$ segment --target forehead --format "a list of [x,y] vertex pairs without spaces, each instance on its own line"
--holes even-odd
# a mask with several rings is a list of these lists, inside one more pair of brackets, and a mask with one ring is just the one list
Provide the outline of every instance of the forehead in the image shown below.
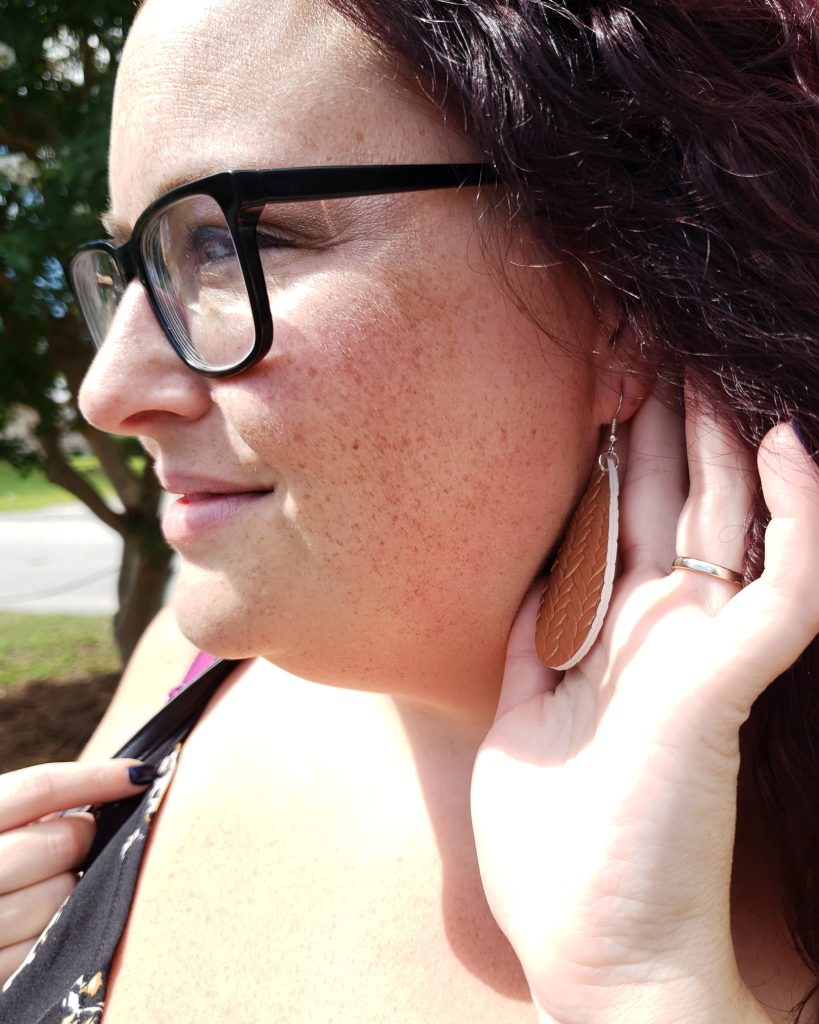
[[355,27],[318,0],[148,0],[137,18],[125,48],[116,88],[111,141],[111,194],[113,211],[118,220],[132,223],[153,196],[178,183],[223,169],[353,163],[429,162],[470,158],[467,143],[448,132],[437,109],[402,86],[393,69]]

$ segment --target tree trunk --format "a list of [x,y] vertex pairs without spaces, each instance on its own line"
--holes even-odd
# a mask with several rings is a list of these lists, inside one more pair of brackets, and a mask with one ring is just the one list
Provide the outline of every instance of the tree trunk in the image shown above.
[[38,437],[44,453],[44,472],[49,481],[71,493],[81,501],[106,525],[120,534],[124,535],[124,526],[121,515],[110,508],[98,492],[89,484],[87,480],[73,469],[65,457],[59,445],[57,436],[53,434],[43,434]]
[[[114,617],[114,635],[124,662],[128,660],[142,633],[162,605],[170,573],[173,554],[160,531],[158,513],[162,491],[149,463],[141,473],[129,467],[126,451],[120,439],[104,434],[80,420],[76,425],[84,434],[124,507],[120,514],[105,506],[104,514],[96,502],[90,501],[74,487],[68,488],[123,537],[124,546],[118,581],[119,608]],[[51,357],[59,368],[75,401],[88,363],[88,348],[82,343],[82,329],[77,318],[67,317],[50,322],[49,347]]]
[[124,662],[129,659],[142,633],[163,604],[170,573],[173,553],[162,537],[155,512],[146,516],[138,514],[125,514],[126,525],[122,558],[118,580],[119,607],[114,619],[115,638]]
[[[146,466],[142,477],[133,477],[138,490],[130,496],[138,499],[121,513],[114,511],[80,474],[73,470],[65,458],[54,435],[42,435],[40,439],[45,455],[45,473],[52,482],[68,490],[77,497],[107,525],[122,536],[124,545],[118,580],[118,596],[119,606],[114,618],[114,635],[124,664],[128,660],[141,634],[162,605],[169,577],[173,554],[162,535],[158,519],[158,508],[162,492],[150,466]],[[124,464],[125,456],[123,451],[120,456]]]
[[[141,503],[143,486],[142,477],[130,468],[120,439],[104,433],[82,421],[78,426],[100,463],[102,469],[114,488],[117,495],[125,508],[133,507]],[[144,471],[151,472],[150,467]]]

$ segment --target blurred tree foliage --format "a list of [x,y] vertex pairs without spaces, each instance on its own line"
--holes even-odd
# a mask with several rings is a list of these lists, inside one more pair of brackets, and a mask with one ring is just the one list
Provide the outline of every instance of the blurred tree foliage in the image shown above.
[[[160,605],[168,577],[171,555],[158,527],[159,488],[149,463],[142,472],[128,463],[129,442],[104,435],[83,422],[77,410],[76,396],[92,352],[62,270],[76,245],[101,235],[99,216],[107,200],[107,146],[114,79],[123,40],[135,12],[134,0],[0,0],[0,456],[23,471],[34,464],[42,466],[50,480],[71,491],[125,540],[119,580],[120,607],[115,620],[115,635],[125,657]],[[73,470],[65,454],[65,437],[72,431],[85,436],[123,505],[123,512],[113,510],[84,477]],[[36,413],[36,450],[6,431],[23,406]]]

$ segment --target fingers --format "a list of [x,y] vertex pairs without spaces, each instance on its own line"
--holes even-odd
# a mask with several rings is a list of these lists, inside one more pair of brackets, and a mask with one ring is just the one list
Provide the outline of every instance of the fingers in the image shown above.
[[763,575],[727,605],[719,615],[720,625],[740,638],[750,680],[765,682],[776,677],[791,665],[819,631],[819,471],[802,447],[791,427],[783,424],[770,431],[763,440],[757,460],[763,493],[772,517],[765,534],[765,560]]
[[[738,572],[742,572],[748,522],[754,501],[754,493],[757,477],[753,453],[723,424],[698,402],[687,387],[685,427],[689,482],[689,496],[680,515],[676,533],[676,550],[678,555],[701,560]],[[677,573],[677,585],[686,592],[710,614],[715,614],[738,593],[738,585],[698,572],[683,569]]]
[[36,942],[38,935],[0,950],[0,987],[4,984],[21,965]]
[[43,765],[0,776],[0,983],[4,982],[20,965],[34,942],[75,887],[77,880],[73,870],[85,859],[93,841],[96,823],[90,815],[77,814],[55,818],[53,813],[81,805],[103,803],[136,795],[145,790],[143,785],[133,785],[127,770],[141,763],[134,760],[115,760],[96,765],[72,764]]
[[85,859],[91,847],[95,831],[95,824],[91,815],[73,815],[45,823],[37,823],[0,834],[0,895],[8,894],[64,872],[77,868]]
[[554,690],[562,674],[545,667],[536,653],[535,638],[537,613],[544,584],[543,579],[534,583],[528,592],[515,619],[509,636],[503,681],[495,719],[528,699]]
[[627,464],[621,488],[621,519],[620,548],[624,571],[644,567],[660,575],[667,574],[675,553],[675,527],[687,493],[687,477],[682,419],[652,395],[647,398],[632,420]]
[[82,814],[37,820],[58,810],[82,803],[97,803],[137,794],[145,788],[130,783],[127,767],[140,762],[113,761],[102,765],[46,765],[0,776],[0,958],[0,983],[4,982],[20,965],[34,942],[75,887],[77,879],[73,871],[86,857],[94,838],[95,822],[91,815]]
[[819,627],[819,518],[819,470],[807,454],[790,426],[782,425],[769,432],[761,445],[758,462],[764,497],[771,514],[771,520],[765,534],[765,559],[763,577],[765,584],[774,594],[782,595],[793,611],[793,625],[796,631],[804,629],[803,637],[808,643],[815,636]]
[[71,873],[65,873],[53,877],[15,893],[0,896],[0,931],[4,944],[13,945],[22,942],[35,940],[49,923],[58,909],[71,893],[78,882],[76,876]]
[[26,825],[54,812],[91,804],[105,803],[135,795],[144,790],[144,786],[135,786],[130,781],[127,769],[141,763],[134,760],[115,760],[94,765],[69,763],[44,765],[23,769],[0,776],[0,832]]

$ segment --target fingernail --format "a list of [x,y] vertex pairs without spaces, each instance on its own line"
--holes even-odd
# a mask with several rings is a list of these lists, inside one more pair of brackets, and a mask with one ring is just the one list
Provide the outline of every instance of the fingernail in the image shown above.
[[813,446],[796,418],[793,416],[790,420],[790,426],[803,447],[810,456],[814,455]]
[[142,765],[133,766],[128,769],[128,776],[131,783],[137,786],[147,785],[155,779],[158,771],[157,766],[149,764],[140,764]]

